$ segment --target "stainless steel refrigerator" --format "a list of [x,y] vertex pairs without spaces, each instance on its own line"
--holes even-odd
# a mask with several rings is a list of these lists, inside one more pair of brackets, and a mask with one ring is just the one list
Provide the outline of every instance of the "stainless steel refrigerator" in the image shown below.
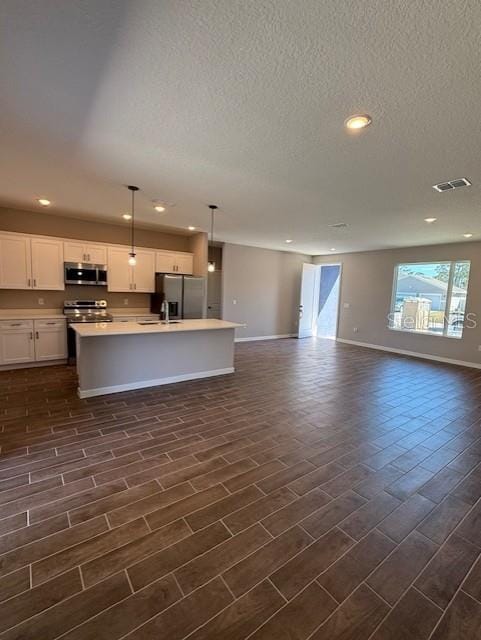
[[169,304],[169,315],[170,319],[194,319],[204,317],[205,298],[206,286],[205,278],[201,277],[157,273],[155,277],[155,292],[151,297],[151,312],[160,314],[161,304],[165,299]]

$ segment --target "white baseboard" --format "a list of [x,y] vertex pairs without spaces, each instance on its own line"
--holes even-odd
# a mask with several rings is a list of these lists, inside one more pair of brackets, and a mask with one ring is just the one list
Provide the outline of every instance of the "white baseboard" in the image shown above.
[[270,340],[279,339],[292,338],[297,336],[296,332],[295,333],[288,334],[270,335],[266,336],[244,337],[236,338],[234,342],[246,342],[255,341]]
[[59,365],[63,364],[67,364],[67,359],[57,359],[59,360],[41,361],[36,361],[23,363],[9,364],[0,366],[0,371],[4,371],[29,368],[34,368]]
[[337,338],[337,342],[378,350],[384,351],[407,356],[450,364],[472,368],[481,369],[481,363],[477,363],[459,360],[412,351],[394,348],[378,345],[345,339]]
[[140,389],[157,386],[192,380],[205,378],[234,373],[234,367],[228,367],[228,368],[184,374],[152,380],[140,381],[106,387],[83,390],[79,388],[78,395],[80,399],[91,397]]

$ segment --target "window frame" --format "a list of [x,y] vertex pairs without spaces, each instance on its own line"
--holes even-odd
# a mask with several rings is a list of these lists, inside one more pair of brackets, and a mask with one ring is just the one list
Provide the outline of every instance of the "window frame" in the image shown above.
[[[390,311],[388,325],[388,330],[399,332],[420,335],[426,335],[454,339],[463,339],[464,327],[460,335],[449,335],[449,316],[451,305],[452,292],[456,265],[459,263],[469,263],[469,275],[471,275],[471,259],[455,259],[453,260],[441,260],[402,262],[396,263],[394,267]],[[433,264],[446,265],[450,266],[449,276],[446,293],[446,305],[443,314],[443,329],[442,333],[430,330],[422,331],[417,330],[391,326],[394,321],[395,310],[397,295],[397,287],[399,267],[406,265],[417,265]],[[469,284],[469,277],[466,288],[466,303],[467,303]]]

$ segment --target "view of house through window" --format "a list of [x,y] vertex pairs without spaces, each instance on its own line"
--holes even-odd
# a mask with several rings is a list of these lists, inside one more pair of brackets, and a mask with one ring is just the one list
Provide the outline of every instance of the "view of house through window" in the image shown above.
[[391,313],[389,319],[389,326],[393,329],[453,337],[461,337],[468,320],[465,316],[466,300],[470,267],[470,261],[458,261],[456,262],[413,263],[399,264],[395,270]]

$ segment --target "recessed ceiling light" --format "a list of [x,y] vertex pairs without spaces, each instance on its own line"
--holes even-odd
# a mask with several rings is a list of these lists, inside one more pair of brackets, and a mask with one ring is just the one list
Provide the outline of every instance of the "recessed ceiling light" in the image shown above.
[[433,223],[438,220],[436,219],[438,218],[433,217],[429,217],[424,219],[424,221],[427,223]]
[[336,251],[336,248],[331,248],[328,250],[332,251]]
[[37,200],[40,205],[45,207],[50,206],[51,202],[50,200],[42,198],[41,198]]
[[284,241],[288,244],[292,243],[294,241],[291,239],[287,239]]
[[154,208],[157,212],[161,213],[165,211],[165,207],[159,204],[157,205],[155,205]]
[[353,130],[357,130],[362,129],[368,126],[372,123],[372,119],[369,115],[365,114],[358,115],[354,115],[350,117],[345,121],[345,125],[347,129]]
[[465,233],[462,235],[466,238],[470,238],[474,235],[471,233]]
[[194,226],[188,226],[188,230],[191,231],[193,231],[197,228]]
[[123,219],[129,221],[127,220],[131,220],[131,215],[126,213],[122,215]]

